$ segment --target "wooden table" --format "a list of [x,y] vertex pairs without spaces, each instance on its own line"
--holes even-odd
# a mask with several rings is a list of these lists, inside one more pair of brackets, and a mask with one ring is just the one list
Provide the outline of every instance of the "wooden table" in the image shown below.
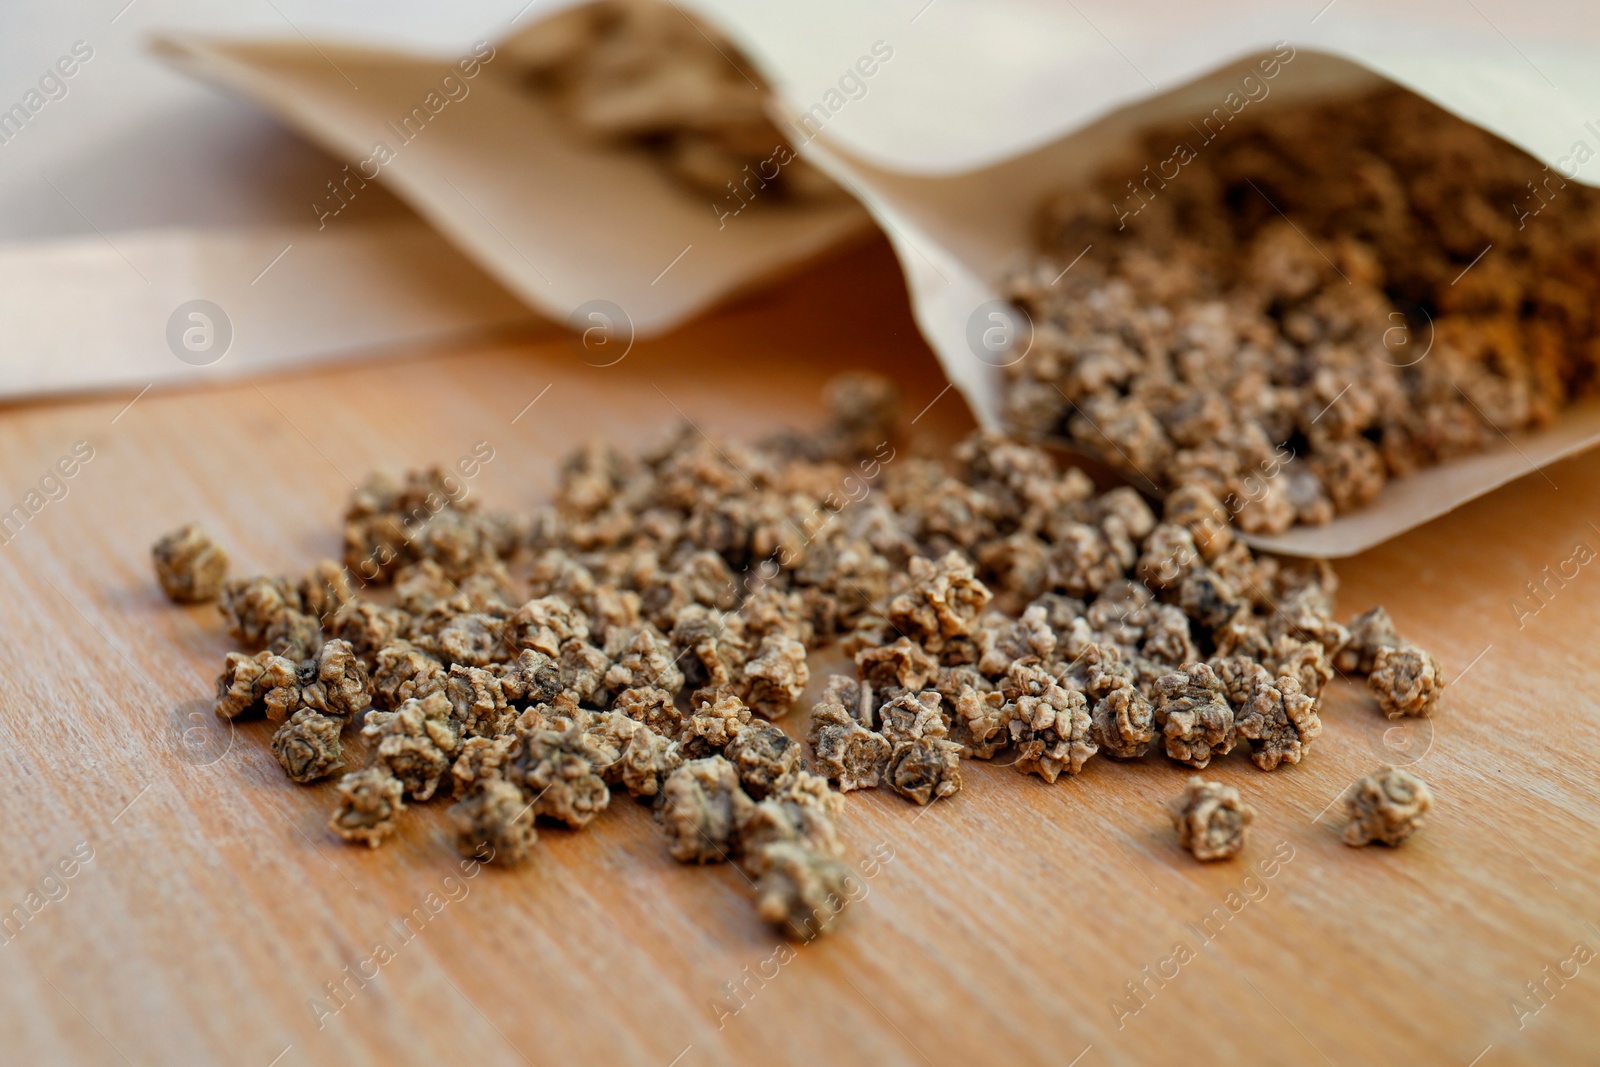
[[[1213,766],[1259,810],[1249,851],[1238,862],[1201,866],[1179,850],[1162,809],[1185,775],[1158,756],[1130,766],[1096,759],[1082,776],[1049,785],[1002,767],[969,764],[961,795],[921,810],[884,791],[851,794],[843,828],[868,892],[841,935],[789,950],[754,916],[749,885],[732,867],[686,868],[670,860],[646,809],[624,799],[586,832],[546,831],[531,866],[463,875],[435,803],[382,850],[345,847],[323,829],[332,787],[289,784],[267,750],[264,723],[225,727],[210,716],[208,694],[228,642],[214,607],[171,608],[151,580],[147,546],[168,527],[198,518],[231,548],[237,572],[296,572],[338,549],[337,518],[351,483],[374,466],[451,462],[484,439],[496,450],[474,485],[490,505],[527,509],[550,489],[557,455],[589,435],[644,442],[686,417],[735,438],[819,416],[818,385],[837,368],[884,368],[901,382],[921,445],[938,448],[970,425],[911,323],[893,257],[873,243],[816,266],[784,289],[746,300],[602,369],[583,364],[565,339],[517,339],[239,386],[13,407],[0,415],[0,507],[19,500],[81,439],[94,456],[0,553],[5,834],[0,845],[0,910],[12,910],[0,949],[0,1060],[21,1064],[558,1064],[907,1063],[1480,1064],[1596,1062],[1600,1037],[1600,946],[1600,794],[1597,786],[1600,572],[1585,566],[1535,614],[1514,611],[1529,581],[1600,537],[1600,453],[1558,464],[1342,566],[1342,613],[1385,602],[1404,631],[1436,652],[1453,681],[1437,720],[1392,729],[1356,686],[1337,683],[1324,709],[1326,732],[1304,764],[1264,775],[1238,754]],[[1340,791],[1385,760],[1415,764],[1438,796],[1429,826],[1401,851],[1346,848],[1337,836]]]

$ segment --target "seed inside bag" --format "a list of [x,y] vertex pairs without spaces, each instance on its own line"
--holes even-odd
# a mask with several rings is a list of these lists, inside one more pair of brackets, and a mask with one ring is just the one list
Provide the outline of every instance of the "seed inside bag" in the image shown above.
[[567,127],[592,142],[644,151],[685,188],[710,197],[720,217],[739,213],[747,205],[762,207],[786,202],[842,200],[845,194],[820,171],[798,157],[790,141],[766,115],[767,91],[753,66],[730,40],[677,5],[663,0],[602,0],[573,7],[540,21],[505,46],[522,70],[529,88],[550,102]]
[[1020,435],[1068,438],[1125,472],[1166,489],[1196,487],[1221,500],[1245,531],[1276,534],[1296,524],[1320,524],[1370,503],[1389,480],[1503,443],[1505,435],[1548,426],[1568,404],[1596,393],[1600,363],[1600,192],[1565,180],[1524,153],[1407,91],[1389,89],[1357,98],[1253,110],[1220,130],[1187,124],[1149,134],[1135,162],[1108,170],[1090,186],[1053,197],[1040,212],[1040,257],[1010,280],[1009,293],[1033,318],[1035,339],[1027,356],[1006,369],[1006,418]]

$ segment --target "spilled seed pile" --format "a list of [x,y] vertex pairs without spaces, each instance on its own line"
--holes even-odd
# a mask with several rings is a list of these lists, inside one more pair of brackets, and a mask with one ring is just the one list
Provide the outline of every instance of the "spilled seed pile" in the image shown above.
[[[227,554],[193,525],[174,531],[153,548],[158,578],[174,601],[217,601],[241,652],[229,653],[216,687],[218,716],[264,716],[278,725],[270,746],[291,780],[308,783],[340,771],[329,829],[346,840],[378,846],[414,805],[447,795],[462,851],[514,865],[535,851],[540,826],[586,827],[622,791],[654,807],[670,854],[685,863],[738,862],[757,885],[759,914],[800,938],[827,931],[852,893],[835,820],[847,791],[883,786],[920,805],[960,792],[963,760],[996,758],[1052,782],[1096,759],[1135,760],[1152,749],[1195,771],[1239,748],[1264,772],[1298,762],[1320,733],[1319,698],[1336,670],[1366,676],[1377,705],[1391,717],[1429,715],[1444,683],[1433,657],[1400,637],[1381,607],[1341,624],[1331,616],[1336,579],[1328,566],[1259,556],[1234,537],[1224,505],[1195,485],[1170,494],[1157,513],[1131,488],[1098,493],[1088,477],[1033,447],[978,433],[943,459],[905,454],[893,387],[872,375],[847,375],[829,386],[830,422],[810,434],[785,433],[755,445],[712,441],[689,427],[637,456],[593,443],[564,460],[554,502],[525,518],[481,510],[465,491],[469,469],[374,477],[352,498],[344,520],[344,561],[323,560],[301,577],[227,578]],[[1173,810],[1182,841],[1202,859],[1237,853],[1249,815],[1234,793],[1196,781]],[[1426,808],[1426,789],[1397,771],[1364,790],[1350,840],[1399,842]],[[777,725],[809,683],[808,651],[838,643],[854,657],[858,675],[828,678],[804,745]],[[371,741],[367,766],[345,767],[348,729]]]

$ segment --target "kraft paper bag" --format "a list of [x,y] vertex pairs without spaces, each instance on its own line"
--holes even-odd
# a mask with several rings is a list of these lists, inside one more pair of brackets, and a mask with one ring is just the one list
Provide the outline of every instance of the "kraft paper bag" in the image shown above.
[[[1034,213],[1045,195],[1081,181],[1126,153],[1148,126],[1206,114],[1266,56],[1280,58],[1265,107],[1359,92],[1386,81],[1405,86],[1533,154],[1572,181],[1600,182],[1600,67],[1593,63],[1600,23],[1577,5],[1552,4],[1519,16],[1515,43],[1481,12],[1430,0],[1404,5],[1335,0],[1316,10],[1303,5],[1145,3],[1108,8],[1025,0],[929,0],[873,5],[827,0],[788,9],[736,0],[687,0],[681,5],[734,42],[772,92],[771,112],[803,156],[833,176],[887,235],[901,259],[918,323],[954,383],[984,426],[1000,427],[999,371],[972,340],[975,315],[999,297],[1002,277],[1029,254]],[[504,58],[554,7],[516,15],[510,27],[488,19],[472,53],[387,39],[382,46],[295,38],[223,40],[169,33],[156,46],[184,71],[255,101],[355,167],[346,196],[376,173],[457,248],[528,306],[556,322],[592,322],[593,308],[643,334],[668,329],[738,289],[776,279],[793,265],[859,233],[867,214],[853,204],[800,207],[731,218],[676,187],[644,157],[582,144],[562,129],[540,99],[519,86]],[[1276,551],[1329,557],[1355,553],[1600,439],[1600,408],[1579,405],[1550,429],[1391,483],[1372,506],[1327,525],[1254,541]],[[451,103],[421,137],[396,125],[465,58],[477,61],[469,98]],[[465,32],[479,15],[463,9],[454,27]]]

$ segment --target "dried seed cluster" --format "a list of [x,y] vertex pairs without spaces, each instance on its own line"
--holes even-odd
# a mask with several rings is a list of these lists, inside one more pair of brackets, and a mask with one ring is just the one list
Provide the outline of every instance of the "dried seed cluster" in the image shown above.
[[902,556],[885,554],[892,575],[873,609],[857,620],[850,638],[860,678],[834,677],[813,711],[810,735],[819,770],[845,791],[884,784],[924,805],[961,788],[959,758],[991,759],[1006,751],[1014,768],[1049,780],[1080,773],[1095,755],[1137,759],[1152,747],[1198,770],[1240,746],[1263,771],[1298,762],[1323,729],[1317,707],[1337,662],[1353,673],[1365,673],[1387,713],[1427,714],[1443,685],[1433,657],[1400,638],[1382,607],[1357,617],[1348,629],[1331,617],[1337,578],[1325,564],[1291,563],[1255,553],[1214,518],[1221,506],[1206,489],[1193,485],[1168,495],[1159,518],[1131,488],[1099,493],[1078,469],[1061,470],[1039,448],[980,433],[957,446],[953,470],[929,460],[905,459],[886,479]]
[[[1396,657],[1409,649],[1381,614],[1360,616],[1349,631],[1330,618],[1334,579],[1329,568],[1258,557],[1210,519],[1199,489],[1171,495],[1160,518],[1130,489],[1098,493],[1079,470],[1060,470],[1042,450],[977,434],[956,448],[952,464],[896,455],[894,390],[882,379],[856,375],[830,386],[831,423],[806,437],[784,434],[755,446],[713,442],[690,427],[637,456],[594,444],[566,459],[554,502],[524,520],[479,510],[454,478],[437,470],[370,479],[346,510],[344,564],[324,560],[301,579],[256,577],[226,583],[219,608],[246,651],[230,653],[217,684],[217,714],[280,723],[270,745],[291,780],[310,782],[355,762],[344,728],[355,721],[367,763],[338,779],[331,830],[374,847],[398,829],[409,806],[446,794],[462,851],[513,864],[533,854],[540,820],[579,829],[603,814],[617,789],[655,806],[670,854],[686,863],[739,862],[757,887],[759,913],[797,937],[829,930],[854,894],[836,825],[841,792],[883,784],[922,806],[961,790],[961,761],[1009,751],[1016,769],[1049,780],[1080,773],[1096,754],[1132,760],[1158,743],[1169,757],[1199,769],[1241,744],[1264,770],[1298,761],[1320,730],[1315,704],[1338,659],[1395,676],[1380,692],[1407,708],[1436,693],[1436,676]],[[860,676],[829,678],[810,725],[812,757],[776,724],[809,685],[808,649],[843,640]]]
[[[687,429],[653,451],[631,457],[597,444],[567,459],[555,503],[524,521],[479,510],[454,477],[437,470],[371,478],[353,497],[345,517],[344,562],[323,561],[302,578],[247,577],[221,585],[220,610],[244,651],[229,654],[217,684],[216,711],[227,719],[262,716],[279,725],[270,746],[291,780],[309,783],[341,769],[352,757],[345,725],[355,721],[369,762],[339,779],[329,828],[346,839],[376,846],[400,826],[409,805],[453,794],[450,816],[464,851],[515,864],[532,854],[540,820],[582,828],[606,810],[616,789],[656,805],[673,856],[688,861],[737,860],[757,882],[759,912],[800,937],[828,930],[850,898],[837,830],[838,794],[803,767],[803,747],[769,720],[783,716],[809,683],[808,649],[848,631],[868,608],[869,588],[885,594],[890,564],[871,541],[895,521],[887,507],[866,508],[852,525],[842,519],[853,488],[871,486],[894,456],[895,391],[880,378],[842,378],[829,390],[834,420],[817,433],[751,448],[713,442]],[[907,791],[948,792],[955,756],[932,740],[896,754],[894,776]],[[155,555],[161,576],[216,548],[188,527],[163,540]]]
[[597,142],[646,150],[678,180],[691,189],[720,198],[754,176],[764,198],[775,201],[837,199],[843,195],[834,183],[796,155],[788,140],[765,114],[766,89],[750,79],[754,69],[728,39],[676,5],[655,0],[602,0],[574,7],[542,21],[507,45],[531,87],[549,100],[568,127]]
[[[1036,336],[1029,356],[1008,369],[1007,410],[1019,434],[1068,436],[1114,466],[1164,488],[1199,487],[1224,502],[1247,531],[1279,532],[1297,523],[1320,523],[1370,502],[1388,479],[1499,443],[1503,434],[1548,425],[1567,403],[1596,389],[1600,323],[1593,310],[1600,287],[1600,192],[1567,182],[1520,151],[1407,91],[1387,90],[1359,99],[1279,108],[1234,121],[1221,133],[1186,126],[1151,134],[1144,157],[1164,164],[1106,174],[1093,187],[1058,196],[1042,212],[1042,259],[1013,279],[1010,294],[1032,317]],[[1061,269],[1091,245],[1094,250],[1063,277]]]

